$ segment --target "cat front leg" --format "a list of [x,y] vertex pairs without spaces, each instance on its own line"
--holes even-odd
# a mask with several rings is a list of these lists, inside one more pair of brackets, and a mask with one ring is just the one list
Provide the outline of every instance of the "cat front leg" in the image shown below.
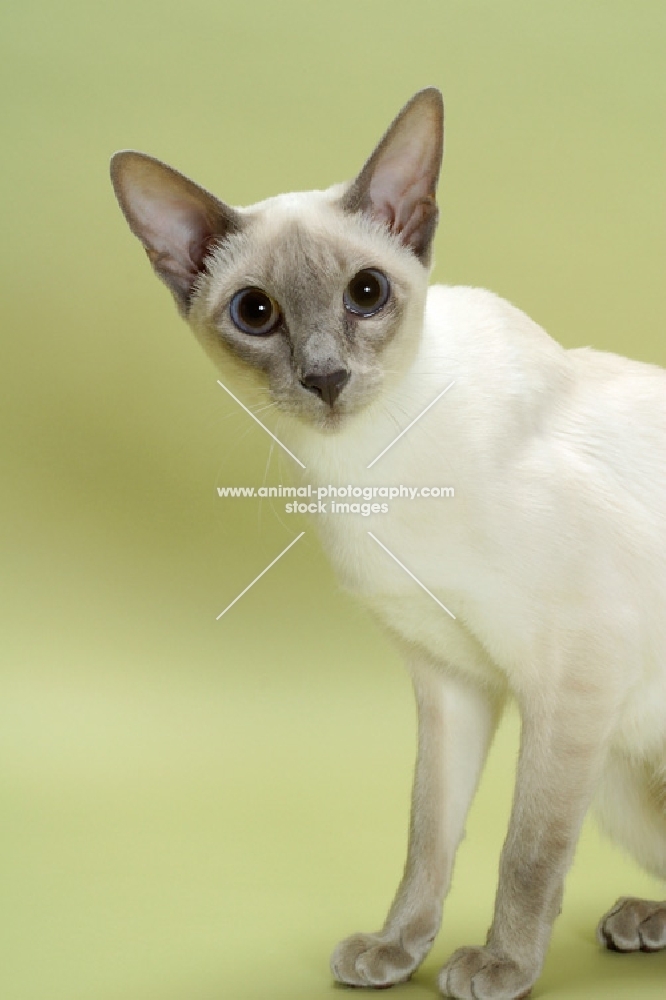
[[583,820],[593,796],[603,767],[617,702],[612,696],[608,675],[597,685],[570,675],[557,691],[544,670],[541,691],[536,690],[521,704],[522,722],[521,745],[511,819],[501,858],[494,917],[485,946],[462,948],[453,955],[440,974],[439,983],[443,995],[464,1000],[513,1000],[527,996],[541,971],[554,921],[560,910],[565,875],[571,863]]
[[448,890],[455,853],[463,834],[467,814],[499,715],[501,700],[467,685],[419,655],[410,654],[408,664],[413,681],[418,711],[418,751],[413,787],[408,855],[403,876],[382,930],[373,934],[356,934],[342,941],[331,956],[331,969],[336,980],[347,985],[383,987],[407,980],[427,955],[440,926],[443,901]]

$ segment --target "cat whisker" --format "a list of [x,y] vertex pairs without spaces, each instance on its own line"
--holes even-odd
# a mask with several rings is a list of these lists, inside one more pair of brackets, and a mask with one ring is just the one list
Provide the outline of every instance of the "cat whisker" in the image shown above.
[[[262,482],[262,487],[266,485],[270,465],[273,455],[275,444],[276,443],[271,439]],[[264,498],[260,497],[259,502],[257,516],[257,529],[259,533],[261,530],[261,521],[263,506],[262,502]]]

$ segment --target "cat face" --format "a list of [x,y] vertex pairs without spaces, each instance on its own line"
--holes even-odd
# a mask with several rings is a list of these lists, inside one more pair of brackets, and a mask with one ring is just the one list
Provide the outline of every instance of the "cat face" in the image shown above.
[[254,401],[272,400],[280,409],[322,430],[333,431],[379,396],[384,386],[403,372],[417,346],[423,316],[432,242],[437,216],[434,194],[442,153],[442,107],[439,92],[431,89],[418,93],[400,113],[354,182],[322,191],[281,195],[245,209],[232,209],[172,169],[142,153],[117,153],[112,162],[112,177],[118,198],[130,225],[143,244],[158,275],[169,285],[179,308],[220,369],[223,381],[250,392]]
[[415,255],[387,233],[386,227],[362,215],[348,215],[341,206],[338,190],[277,197],[243,212],[243,228],[215,249],[200,280],[191,311],[191,323],[200,330],[224,377],[233,359],[260,372],[271,398],[280,408],[322,429],[333,430],[379,395],[385,382],[403,369],[418,342],[427,285],[427,271]]

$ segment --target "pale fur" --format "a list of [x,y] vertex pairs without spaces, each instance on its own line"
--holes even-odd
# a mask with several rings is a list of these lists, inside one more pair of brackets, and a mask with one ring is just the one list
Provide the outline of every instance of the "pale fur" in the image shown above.
[[[421,750],[414,804],[430,834],[416,828],[404,880],[382,935],[349,939],[354,971],[337,952],[332,966],[342,980],[371,984],[405,978],[425,955],[436,931],[456,849],[496,720],[506,694],[512,695],[537,731],[524,764],[544,786],[530,790],[544,809],[555,800],[565,829],[555,843],[540,845],[556,874],[556,898],[537,942],[527,947],[528,976],[516,989],[476,986],[478,996],[513,996],[538,973],[561,892],[559,881],[569,865],[582,819],[593,798],[603,827],[651,872],[666,878],[666,393],[666,373],[659,368],[588,349],[565,351],[521,311],[489,292],[475,288],[435,286],[426,291],[423,269],[413,268],[413,330],[403,330],[404,374],[361,414],[329,436],[285,415],[275,427],[307,467],[303,481],[344,485],[454,485],[454,500],[392,500],[390,517],[313,517],[312,524],[341,580],[404,642],[408,664],[417,678],[434,665],[436,678],[415,680],[417,695],[430,684],[427,711],[439,718],[435,726],[422,725]],[[335,231],[320,192],[309,198],[274,200],[269,225],[282,226],[286,211],[309,229]],[[368,471],[368,463],[453,379],[455,387]],[[453,621],[366,534],[370,529],[457,617]],[[442,980],[443,990],[462,997],[450,975]],[[445,809],[445,825],[426,813]],[[216,301],[215,280],[211,279],[207,303]],[[421,327],[418,302],[425,297],[425,318]],[[500,937],[500,950],[517,952]],[[562,771],[549,779],[551,764]],[[244,392],[245,373],[235,388]]]
[[[495,728],[508,697],[516,700],[522,717],[522,738],[511,821],[502,856],[494,919],[485,946],[459,950],[440,974],[441,990],[454,997],[501,1000],[525,995],[539,974],[584,815],[594,804],[603,827],[650,872],[666,879],[666,371],[587,348],[566,351],[522,312],[486,290],[428,285],[428,268],[378,221],[340,210],[341,186],[329,190],[281,196],[233,213],[238,230],[218,247],[197,279],[187,319],[221,370],[224,384],[248,404],[279,403],[264,419],[307,467],[302,481],[320,484],[454,486],[452,499],[391,500],[390,516],[313,516],[312,524],[341,581],[384,623],[403,653],[413,679],[419,714],[419,748],[414,785],[410,841],[404,875],[382,931],[343,940],[331,958],[335,978],[354,985],[385,985],[406,979],[424,958],[437,932],[458,843]],[[401,302],[399,331],[383,330],[386,342],[375,358],[363,344],[349,362],[354,373],[348,410],[330,427],[296,377],[281,375],[271,386],[264,372],[238,357],[227,311],[234,289],[272,279],[286,286],[267,291],[294,297],[295,317],[308,290],[300,274],[321,245],[322,285],[358,268],[378,265],[390,276]],[[601,922],[600,942],[625,950],[666,947],[666,906],[623,899]],[[448,616],[367,534],[372,531],[456,617]],[[455,385],[369,470],[367,466],[451,381]],[[278,350],[275,343],[251,346],[255,352]],[[269,258],[278,245],[283,272]]]

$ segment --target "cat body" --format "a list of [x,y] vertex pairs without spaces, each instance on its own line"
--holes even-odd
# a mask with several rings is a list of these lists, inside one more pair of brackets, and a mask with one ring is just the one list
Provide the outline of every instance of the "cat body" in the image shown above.
[[[666,374],[662,369],[589,349],[563,350],[523,313],[491,293],[475,288],[434,286],[429,289],[421,344],[412,366],[400,383],[343,433],[323,438],[296,423],[282,431],[308,466],[302,480],[356,485],[454,483],[456,497],[438,502],[430,499],[392,500],[390,520],[379,514],[354,518],[312,517],[339,578],[406,640],[426,646],[431,655],[491,686],[508,687],[516,697],[540,679],[540,642],[553,635],[563,644],[568,633],[596,633],[604,645],[623,650],[618,684],[626,692],[615,736],[636,755],[664,752],[666,707],[666,619],[660,596],[666,592]],[[365,466],[396,433],[395,413],[404,423],[422,411],[447,381],[456,381],[450,395],[369,471]],[[456,615],[452,620],[366,537],[369,529],[378,535]],[[473,666],[460,651],[465,643],[474,643]],[[607,684],[610,661],[598,665]],[[596,667],[590,663],[584,673],[592,680]]]
[[[268,407],[263,417],[306,467],[294,473],[317,485],[454,487],[454,496],[391,500],[389,514],[313,516],[312,523],[342,583],[357,595],[394,636],[412,677],[419,715],[418,749],[406,870],[382,931],[346,938],[332,954],[335,978],[351,985],[381,986],[406,980],[425,957],[438,930],[455,854],[494,730],[508,698],[514,698],[521,714],[522,736],[511,822],[502,855],[494,919],[485,946],[456,951],[440,974],[440,988],[449,997],[498,999],[524,997],[539,974],[584,815],[594,802],[604,828],[654,874],[666,877],[666,371],[586,348],[566,351],[521,311],[486,290],[427,285],[437,211],[434,196],[442,150],[442,108],[437,90],[420,91],[402,110],[354,182],[319,191],[278,196],[245,209],[232,209],[165,165],[136,152],[116,154],[111,173],[124,214],[195,333],[220,369],[223,383],[250,408]],[[601,920],[599,941],[618,950],[666,948],[666,905],[624,898]]]
[[[497,693],[531,701],[548,689],[541,672],[555,641],[565,690],[582,683],[616,688],[618,706],[609,722],[608,761],[597,804],[600,821],[656,876],[666,874],[666,835],[653,842],[651,824],[625,802],[606,802],[619,756],[645,778],[666,793],[666,373],[662,369],[589,349],[563,350],[523,313],[491,293],[475,288],[434,286],[429,289],[421,345],[412,367],[395,391],[348,433],[326,439],[291,428],[289,436],[308,468],[302,480],[334,481],[359,485],[455,483],[455,499],[391,501],[391,517],[313,518],[328,556],[340,579],[406,642],[422,647],[435,663]],[[456,380],[451,394],[369,471],[364,467],[396,433],[392,414],[401,413],[403,423],[423,410],[447,381]],[[370,529],[456,614],[453,620],[366,536]],[[580,638],[590,647],[589,660],[566,676],[567,642]]]

